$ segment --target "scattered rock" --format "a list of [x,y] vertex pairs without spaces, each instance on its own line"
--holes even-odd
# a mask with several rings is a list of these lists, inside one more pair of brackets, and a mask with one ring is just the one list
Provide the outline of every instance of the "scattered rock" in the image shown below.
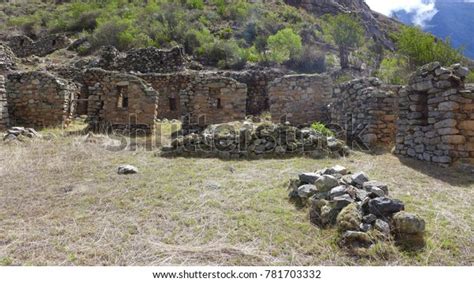
[[135,167],[131,165],[122,165],[118,167],[118,174],[123,175],[133,174],[137,174],[138,173],[138,169]]
[[341,245],[344,246],[351,248],[365,247],[369,247],[372,243],[370,236],[367,233],[359,231],[345,231],[347,232],[343,233],[341,241]]
[[374,224],[374,228],[382,233],[386,235],[390,234],[390,227],[388,223],[380,219],[376,219],[376,220]]
[[395,231],[399,233],[410,234],[419,234],[424,232],[425,230],[425,221],[421,218],[418,216],[414,214],[402,211],[397,213],[393,216],[393,221],[395,229]]
[[372,214],[367,214],[369,215],[364,216],[362,220],[365,223],[369,224],[373,224],[377,219],[377,217],[376,216]]
[[360,188],[362,188],[364,183],[368,181],[369,181],[369,179],[367,175],[363,172],[359,172],[352,175],[352,184]]
[[319,177],[314,183],[318,188],[320,192],[328,192],[333,188],[339,185],[338,179],[331,175],[323,175]]
[[300,186],[297,190],[298,196],[302,198],[309,198],[319,191],[315,185],[308,184]]
[[373,192],[373,191],[374,188],[378,188],[378,190],[382,190],[384,193],[385,194],[380,196],[383,197],[384,195],[388,195],[388,186],[384,183],[377,181],[368,181],[363,184],[363,188],[369,192]]
[[395,199],[391,199],[384,197],[378,197],[380,198],[371,199],[368,204],[369,212],[372,214],[376,215],[378,217],[389,217],[395,213],[404,210],[404,204],[400,201]]
[[318,180],[321,175],[316,173],[303,173],[299,175],[299,180],[304,184],[314,184],[316,180]]

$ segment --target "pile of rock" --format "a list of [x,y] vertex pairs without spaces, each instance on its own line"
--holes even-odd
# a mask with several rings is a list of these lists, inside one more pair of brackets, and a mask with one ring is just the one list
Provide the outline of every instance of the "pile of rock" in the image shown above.
[[218,157],[225,159],[252,158],[294,156],[307,156],[317,158],[329,156],[335,157],[349,155],[349,149],[343,142],[332,137],[328,137],[312,129],[308,128],[300,129],[288,124],[275,124],[268,122],[257,124],[247,121],[241,123],[232,123],[212,125],[202,132],[198,134],[194,133],[179,137],[172,141],[171,146],[162,149],[162,156]]
[[27,138],[31,139],[36,138],[40,138],[42,137],[37,131],[32,128],[16,127],[12,127],[6,131],[6,133],[3,138],[3,141],[8,142],[18,140],[18,141],[22,141],[26,139]]
[[313,172],[300,174],[298,179],[290,180],[290,198],[302,204],[310,204],[310,219],[312,223],[322,228],[336,226],[341,235],[339,242],[341,246],[356,250],[369,248],[379,241],[394,238],[400,246],[411,249],[421,248],[424,244],[425,221],[418,216],[404,211],[405,207],[404,203],[399,200],[388,197],[389,192],[387,184],[377,181],[370,181],[367,175],[363,172],[350,174],[346,168],[341,166],[336,166]]

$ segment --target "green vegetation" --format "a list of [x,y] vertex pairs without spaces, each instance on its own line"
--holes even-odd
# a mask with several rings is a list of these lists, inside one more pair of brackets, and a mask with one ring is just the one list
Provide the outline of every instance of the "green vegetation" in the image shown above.
[[474,73],[472,70],[467,77],[466,80],[467,83],[474,83]]
[[362,27],[359,21],[355,18],[349,15],[343,14],[338,15],[329,19],[331,33],[335,42],[339,47],[341,66],[343,69],[349,67],[349,62],[348,57],[350,48],[357,48],[362,45],[364,36],[364,32]]
[[320,122],[314,122],[311,126],[311,128],[322,134],[326,136],[333,136],[335,135],[334,132],[327,128],[326,125]]
[[394,55],[396,56],[386,57],[381,63],[380,68],[377,76],[385,82],[388,83],[398,85],[406,84],[408,79],[409,72],[407,72],[408,66],[407,59],[402,56]]
[[444,65],[448,66],[452,64],[461,62],[463,60],[462,49],[456,49],[451,46],[450,39],[448,38],[444,41],[436,38],[433,36],[423,32],[423,31],[416,27],[403,27],[400,33],[396,36],[399,53],[406,56],[408,59],[409,66],[413,69],[419,66],[435,61],[437,61]]
[[277,32],[276,34],[269,37],[267,42],[269,50],[270,55],[269,56],[271,60],[280,63],[287,61],[291,58],[294,58],[300,55],[302,51],[302,41],[301,37],[297,34],[290,28],[286,28]]

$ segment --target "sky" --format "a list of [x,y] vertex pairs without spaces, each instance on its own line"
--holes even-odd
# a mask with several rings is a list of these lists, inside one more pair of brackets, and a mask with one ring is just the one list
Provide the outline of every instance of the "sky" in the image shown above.
[[372,10],[379,12],[388,16],[393,12],[403,10],[410,13],[414,13],[414,24],[424,26],[426,22],[432,19],[436,14],[438,12],[435,7],[435,0],[365,0]]

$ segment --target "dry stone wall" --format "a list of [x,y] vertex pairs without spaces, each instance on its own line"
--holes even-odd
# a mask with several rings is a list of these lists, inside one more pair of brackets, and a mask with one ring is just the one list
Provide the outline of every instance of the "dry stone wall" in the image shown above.
[[395,152],[400,155],[443,165],[448,165],[460,162],[474,164],[474,93],[470,90],[465,88],[464,83],[465,76],[469,73],[468,69],[458,65],[454,65],[449,68],[444,68],[438,63],[432,63],[422,67],[412,75],[408,86],[400,91],[400,113],[398,123],[397,144]]
[[74,107],[72,102],[77,94],[77,90],[74,84],[62,79],[57,78],[51,74],[46,72],[27,72],[25,73],[13,73],[8,75],[6,83],[9,116],[10,124],[37,128],[62,125],[68,123],[74,112]]
[[379,145],[387,145],[394,143],[396,132],[396,127],[395,122],[398,116],[398,93],[399,87],[394,87],[384,86],[378,78],[364,78],[350,81],[335,87],[330,107],[331,119],[331,124],[341,129],[349,140],[358,137],[366,146]]
[[269,86],[268,91],[270,106],[270,112],[274,122],[288,121],[293,124],[302,125],[309,124],[315,121],[328,121],[328,109],[327,107],[330,102],[332,90],[332,80],[326,75],[313,74],[315,75],[290,75],[275,79]]
[[215,73],[199,72],[190,71],[170,74],[153,74],[139,75],[145,80],[155,89],[160,93],[160,106],[158,112],[158,117],[162,119],[182,119],[184,128],[198,127],[201,128],[211,124],[215,124],[228,122],[236,120],[242,120],[245,118],[246,106],[247,86],[231,78],[224,77]]
[[133,49],[124,54],[119,52],[116,48],[110,46],[102,48],[100,55],[100,59],[95,66],[108,70],[117,70],[130,72],[147,73],[168,73],[181,71],[185,70],[188,63],[187,59],[182,48],[178,47],[170,49],[159,49],[152,47],[137,49]]
[[125,132],[131,132],[148,134],[154,131],[154,123],[157,115],[158,103],[158,93],[143,80],[137,76],[95,68],[86,71],[83,79],[87,88],[88,96],[88,118],[91,129],[96,130],[122,130]]
[[0,43],[0,75],[5,75],[13,69],[14,69],[17,63],[17,59],[15,55],[11,49],[7,46]]
[[4,76],[0,75],[0,130],[4,130],[8,128],[9,122],[6,93],[5,84],[5,80]]
[[14,53],[19,57],[27,57],[32,55],[41,56],[45,56],[57,50],[66,48],[70,44],[70,40],[64,35],[53,34],[39,39],[38,41],[34,41],[30,38],[26,36],[17,36],[10,38],[8,44]]
[[271,82],[277,78],[282,77],[286,74],[282,71],[277,69],[264,69],[260,70],[253,70],[239,71],[223,72],[221,73],[223,76],[230,77],[238,81],[247,85],[246,115],[259,115],[266,111],[269,111],[270,106],[269,104],[268,87]]

